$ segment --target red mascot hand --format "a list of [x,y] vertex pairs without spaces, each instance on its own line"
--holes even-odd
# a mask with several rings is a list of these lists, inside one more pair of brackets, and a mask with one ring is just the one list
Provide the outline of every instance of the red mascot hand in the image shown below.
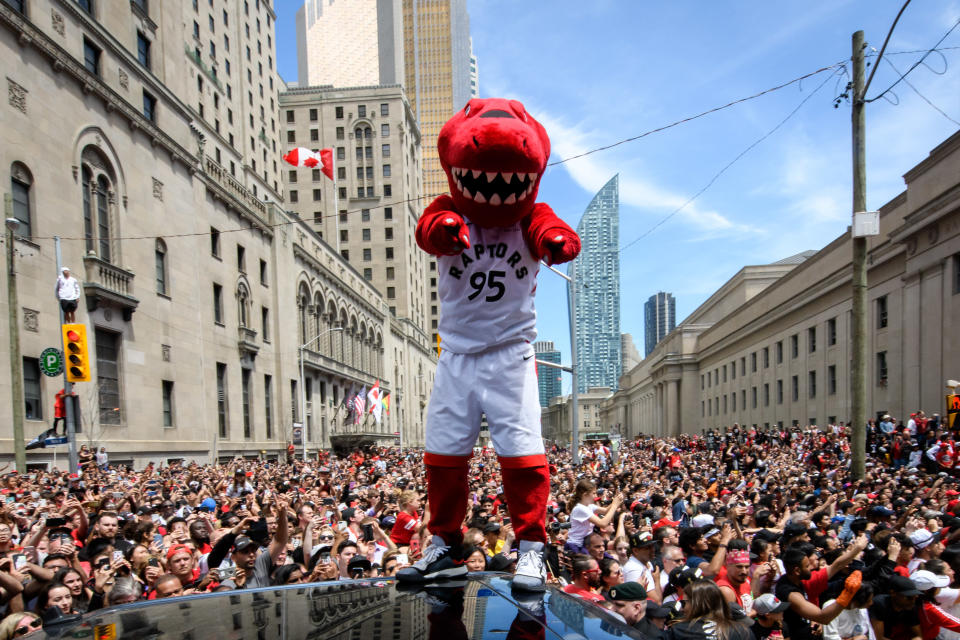
[[552,233],[542,238],[537,249],[538,256],[542,259],[549,265],[568,262],[575,258],[579,253],[581,246],[579,238],[574,232],[573,234],[561,229],[557,229],[556,233]]
[[434,212],[435,218],[434,224],[430,228],[427,235],[427,239],[431,246],[441,255],[454,255],[459,253],[463,250],[471,247],[468,230],[464,220],[458,213],[451,211]]

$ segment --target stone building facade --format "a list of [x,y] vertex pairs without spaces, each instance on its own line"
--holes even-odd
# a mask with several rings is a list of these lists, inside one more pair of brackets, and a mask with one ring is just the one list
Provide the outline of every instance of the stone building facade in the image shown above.
[[[671,332],[642,363],[621,377],[620,388],[604,406],[604,423],[627,435],[695,433],[734,424],[764,426],[847,422],[850,413],[851,239],[848,231],[817,252],[806,252],[772,265],[745,267]],[[870,416],[886,413],[905,420],[911,412],[943,413],[945,380],[959,377],[960,341],[953,329],[960,314],[960,136],[958,132],[931,151],[928,157],[904,174],[907,189],[880,209],[880,235],[869,238],[867,407]]]
[[[143,463],[178,458],[203,461],[237,455],[274,457],[286,450],[294,422],[304,422],[307,451],[341,442],[377,441],[391,444],[399,427],[392,414],[378,425],[368,416],[358,425],[346,420],[342,393],[380,382],[385,392],[394,392],[397,326],[381,293],[306,224],[279,205],[280,187],[270,121],[279,119],[276,94],[270,95],[273,15],[267,1],[216,0],[215,4],[135,1],[121,4],[66,0],[0,2],[0,53],[8,98],[1,106],[0,165],[6,172],[3,192],[12,192],[15,216],[22,221],[15,246],[25,398],[13,400],[8,375],[0,381],[4,406],[20,400],[27,406],[26,435],[31,438],[51,423],[54,397],[63,380],[40,375],[38,357],[43,348],[60,346],[54,235],[61,238],[63,264],[70,266],[84,289],[76,319],[89,329],[94,382],[76,384],[81,414],[78,442],[107,448],[113,462]],[[13,457],[11,421],[0,420],[0,459]],[[199,16],[204,65],[197,64],[193,28],[183,29]],[[54,450],[29,451],[27,464],[50,465]],[[9,371],[8,338],[0,339],[0,366]],[[298,347],[315,339],[304,352],[305,384],[300,383]],[[0,307],[8,302],[5,276],[0,283]],[[257,65],[265,61],[262,100]],[[232,55],[220,58],[225,35]],[[404,444],[420,444],[414,429]],[[308,392],[304,416],[300,391]],[[212,74],[211,50],[219,63]],[[226,59],[238,60],[228,74]],[[325,333],[335,323],[344,330]]]

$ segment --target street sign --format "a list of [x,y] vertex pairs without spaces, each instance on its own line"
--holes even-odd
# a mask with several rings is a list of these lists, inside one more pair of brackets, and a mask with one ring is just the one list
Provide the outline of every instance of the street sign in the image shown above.
[[55,348],[47,348],[41,352],[40,359],[40,366],[43,373],[50,377],[54,377],[63,373],[63,359],[61,351]]
[[61,437],[46,438],[44,442],[45,446],[50,446],[66,444],[68,443],[68,436],[59,436]]
[[292,433],[292,441],[295,446],[303,446],[303,429],[301,423],[294,423]]
[[958,414],[960,414],[960,395],[952,394],[946,396],[947,412],[947,423],[949,428],[953,429]]

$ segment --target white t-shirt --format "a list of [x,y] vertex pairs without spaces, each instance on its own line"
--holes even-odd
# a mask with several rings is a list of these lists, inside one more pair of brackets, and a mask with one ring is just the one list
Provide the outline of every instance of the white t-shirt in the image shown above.
[[588,520],[598,509],[598,505],[589,505],[577,504],[573,509],[570,516],[571,527],[569,531],[567,539],[571,544],[582,545],[585,537],[593,532],[594,525]]
[[468,221],[466,225],[470,236],[471,247],[457,255],[438,257],[439,285],[441,308],[439,331],[442,349],[457,353],[479,353],[492,347],[515,342],[533,342],[536,337],[536,316],[534,298],[539,262],[531,253],[524,238],[520,223],[504,228],[482,228]]
[[[868,609],[844,609],[833,621],[823,627],[823,640],[840,640],[858,635],[866,635],[871,640],[877,640],[869,616]],[[835,601],[831,599],[822,605],[824,609]]]
[[[955,617],[960,617],[960,602],[957,601],[960,596],[960,590],[953,588],[942,588],[936,595],[937,602],[945,612]],[[960,640],[960,633],[955,632],[942,627],[937,635],[938,640]]]
[[644,563],[631,556],[626,563],[622,566],[624,582],[636,582],[644,586],[648,593],[654,590],[655,586],[653,579],[653,567],[648,563]]

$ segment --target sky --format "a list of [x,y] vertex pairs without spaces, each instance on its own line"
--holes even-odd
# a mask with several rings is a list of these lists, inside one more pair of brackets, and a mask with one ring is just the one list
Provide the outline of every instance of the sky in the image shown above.
[[[517,98],[546,128],[552,143],[552,162],[623,140],[771,88],[844,60],[846,65],[735,106],[619,146],[551,167],[542,178],[539,196],[574,228],[595,193],[615,174],[620,175],[621,332],[630,333],[643,356],[643,303],[657,291],[670,291],[676,298],[678,324],[744,266],[772,262],[808,249],[819,250],[847,230],[851,213],[850,103],[833,106],[849,78],[852,33],[863,29],[868,45],[878,51],[902,3],[898,0],[718,1],[654,2],[647,0],[468,0],[474,50],[479,60],[480,96]],[[956,130],[960,121],[960,30],[958,26],[926,60],[889,93],[866,107],[867,208],[875,210],[905,189],[902,176]],[[903,73],[923,55],[905,52],[931,49],[960,19],[960,0],[919,0],[909,4],[893,33],[885,57]],[[566,363],[570,356],[565,287],[560,277],[541,268],[537,293],[539,339],[555,341]],[[276,0],[279,71],[286,81],[297,77],[294,17],[303,0]],[[881,62],[867,96],[877,96],[900,76],[887,62]],[[735,156],[757,143],[699,196],[652,231],[654,227],[705,187]]]

